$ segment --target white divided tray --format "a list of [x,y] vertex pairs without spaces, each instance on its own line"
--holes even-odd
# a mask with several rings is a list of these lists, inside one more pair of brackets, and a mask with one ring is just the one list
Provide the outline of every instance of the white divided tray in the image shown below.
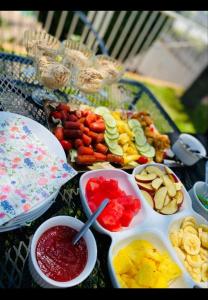
[[[182,271],[182,276],[174,281],[172,283],[169,287],[172,288],[192,288],[196,285],[203,288],[208,288],[208,282],[202,283],[195,282],[191,277],[175,251],[169,238],[169,234],[171,229],[176,226],[180,226],[182,220],[187,216],[193,216],[199,224],[208,224],[206,220],[192,209],[191,200],[189,195],[184,186],[182,186],[182,191],[184,195],[184,200],[179,211],[171,215],[163,215],[153,210],[141,192],[134,178],[134,175],[141,172],[147,165],[147,164],[136,167],[131,175],[121,170],[114,170],[110,169],[90,171],[82,175],[80,179],[80,191],[83,208],[88,218],[92,214],[89,208],[85,194],[86,185],[88,180],[93,177],[98,177],[102,176],[107,179],[113,178],[117,180],[121,189],[125,190],[126,193],[133,195],[139,198],[141,202],[141,208],[128,227],[125,227],[121,230],[117,232],[112,232],[104,228],[96,221],[93,226],[99,232],[109,235],[112,240],[108,256],[108,267],[111,280],[114,287],[119,288],[121,287],[116,277],[113,265],[113,259],[120,249],[128,245],[132,240],[139,239],[144,239],[150,242],[159,250],[166,250],[170,256],[178,265]],[[153,163],[148,165],[153,165],[158,167],[163,170],[165,165]]]

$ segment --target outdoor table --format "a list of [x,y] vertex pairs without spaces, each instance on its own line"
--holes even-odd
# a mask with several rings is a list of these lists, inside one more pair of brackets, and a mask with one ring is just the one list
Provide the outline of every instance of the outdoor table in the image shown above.
[[[62,187],[57,198],[50,208],[40,217],[26,226],[9,232],[0,233],[0,287],[11,288],[38,287],[32,279],[28,269],[28,258],[30,241],[32,236],[39,225],[52,216],[61,215],[68,215],[78,218],[84,222],[87,220],[82,208],[78,189],[80,174],[78,175]],[[47,127],[44,110],[33,102],[31,96],[33,90],[40,87],[34,78],[26,76],[23,67],[32,65],[32,61],[27,58],[0,53],[0,110],[14,112],[29,117]],[[86,287],[84,288],[112,287],[107,267],[108,251],[111,242],[110,238],[99,233],[92,229],[94,235],[97,242],[98,252],[98,257],[95,268],[89,277],[81,284],[75,288]],[[172,143],[179,136],[180,132],[174,123],[163,109],[157,100],[148,89],[141,84],[133,81],[121,81],[127,86],[134,85],[134,92],[132,92],[132,102],[129,106],[130,109],[135,107],[136,102],[140,100],[142,92],[156,105],[158,110],[168,122],[173,129],[170,136]],[[188,191],[196,181],[203,181],[205,176],[205,162],[202,160],[194,166],[190,167],[178,167],[173,169],[185,186]],[[66,101],[67,95],[63,92],[57,91],[57,95],[61,101]],[[207,149],[208,148],[207,141],[204,136],[198,136]]]

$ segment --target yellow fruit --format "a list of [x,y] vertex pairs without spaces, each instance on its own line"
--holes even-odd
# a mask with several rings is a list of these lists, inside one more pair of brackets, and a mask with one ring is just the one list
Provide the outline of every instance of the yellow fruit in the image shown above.
[[130,269],[134,267],[132,263],[127,254],[123,250],[125,249],[121,249],[118,254],[114,257],[113,263],[116,273],[120,274],[127,273]]
[[128,288],[128,286],[125,281],[121,278],[121,276],[117,274],[117,276],[116,276],[119,283],[122,288]]
[[201,247],[200,250],[199,254],[200,252],[200,256],[202,260],[203,261],[208,261],[208,250],[205,249]]
[[198,233],[197,228],[196,230],[193,226],[187,225],[189,226],[185,226],[183,230],[184,230],[184,233],[188,232],[198,236]]
[[201,241],[201,239],[203,231],[201,227],[198,227],[198,236]]
[[168,282],[167,278],[166,278],[163,276],[159,276],[157,281],[154,287],[155,288],[168,288]]
[[127,144],[125,143],[129,142],[130,139],[127,133],[124,133],[120,134],[118,141],[121,145]]
[[186,256],[184,252],[183,253],[183,249],[182,251],[179,247],[174,247],[174,248],[176,251],[179,258],[183,261],[185,260]]
[[202,224],[200,224],[199,227],[202,228],[203,231],[208,233],[208,225]]
[[208,233],[207,232],[203,232],[201,237],[201,241],[202,245],[204,248],[208,249]]
[[135,278],[136,281],[138,285],[146,286],[150,287],[154,287],[155,283],[156,284],[158,276],[159,275],[157,271],[155,262],[152,261],[152,260],[145,258],[144,258],[141,263],[140,266],[138,273]]
[[127,155],[129,156],[124,155],[124,163],[125,165],[132,161],[134,161],[138,160],[140,156],[138,155]]
[[178,232],[175,230],[170,233],[170,238],[171,242],[174,247],[178,247],[179,245]]
[[206,282],[207,280],[208,282],[208,262],[204,263],[203,262],[201,269],[202,281]]
[[191,275],[194,281],[198,282],[199,284],[201,281],[202,277],[200,273],[199,274],[195,273],[192,272]]
[[191,216],[187,216],[189,217],[186,217],[183,219],[181,227],[183,228],[185,224],[189,224],[189,226],[191,222],[195,228],[196,226],[197,228],[197,224],[195,218]]
[[187,255],[186,257],[187,263],[188,261],[189,265],[195,268],[200,267],[202,263],[202,261],[200,256],[199,254],[197,255]]
[[183,242],[183,246],[186,252],[191,255],[197,255],[199,253],[200,249],[201,242],[200,242],[199,238],[195,235],[191,233],[188,233],[184,234]]

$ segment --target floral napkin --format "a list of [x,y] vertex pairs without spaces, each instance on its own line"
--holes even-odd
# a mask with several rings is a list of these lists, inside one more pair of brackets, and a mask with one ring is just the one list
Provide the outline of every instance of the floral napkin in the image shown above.
[[58,157],[45,146],[31,130],[23,119],[20,116],[19,118],[11,119],[0,123],[0,226],[17,216],[25,212],[27,212],[45,200],[55,192],[64,184],[78,173],[68,164]]

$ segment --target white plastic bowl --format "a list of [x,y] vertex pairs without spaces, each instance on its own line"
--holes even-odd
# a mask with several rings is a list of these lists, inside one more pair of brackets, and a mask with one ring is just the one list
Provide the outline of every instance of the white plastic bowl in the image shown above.
[[202,143],[194,137],[192,135],[186,134],[181,134],[175,143],[173,144],[172,149],[172,150],[174,153],[184,164],[189,166],[193,165],[201,159],[200,157],[186,149],[180,142],[180,140],[189,146],[190,146],[190,148],[194,150],[198,150],[200,155],[204,156],[206,155],[206,151]]
[[36,257],[36,249],[37,243],[39,239],[45,231],[52,227],[57,226],[67,226],[79,231],[83,225],[83,222],[75,218],[67,216],[58,216],[49,219],[42,224],[36,231],[32,239],[30,249],[29,264],[29,268],[32,276],[36,283],[42,287],[47,288],[66,288],[74,286],[79,284],[83,281],[89,276],[93,269],[95,265],[97,258],[97,248],[95,239],[91,231],[89,229],[83,237],[85,240],[87,246],[88,256],[87,262],[85,267],[81,274],[75,278],[69,281],[65,282],[59,282],[49,278],[42,272],[37,262]]
[[[86,184],[90,178],[96,178],[102,176],[107,179],[114,179],[118,181],[118,186],[128,194],[135,196],[137,198],[141,199],[138,194],[137,186],[132,178],[132,176],[121,170],[115,169],[116,170],[108,169],[102,170],[103,169],[99,170],[91,171],[85,173],[81,176],[79,184],[80,190],[80,194],[83,208],[88,218],[92,213],[89,207],[88,202],[86,196]],[[126,236],[129,230],[133,230],[136,227],[143,223],[146,218],[147,221],[146,211],[141,200],[141,208],[137,214],[136,214],[131,222],[128,227],[123,227],[121,230],[113,232],[106,229],[97,221],[94,222],[93,227],[101,233],[104,233],[110,236],[112,239],[118,235]]]
[[197,195],[198,194],[204,194],[205,191],[208,190],[208,184],[204,183],[206,182],[198,181],[200,182],[196,182],[193,186],[192,189],[189,190],[189,194],[192,200],[192,206],[194,210],[202,216],[208,221],[208,209],[202,204]]

